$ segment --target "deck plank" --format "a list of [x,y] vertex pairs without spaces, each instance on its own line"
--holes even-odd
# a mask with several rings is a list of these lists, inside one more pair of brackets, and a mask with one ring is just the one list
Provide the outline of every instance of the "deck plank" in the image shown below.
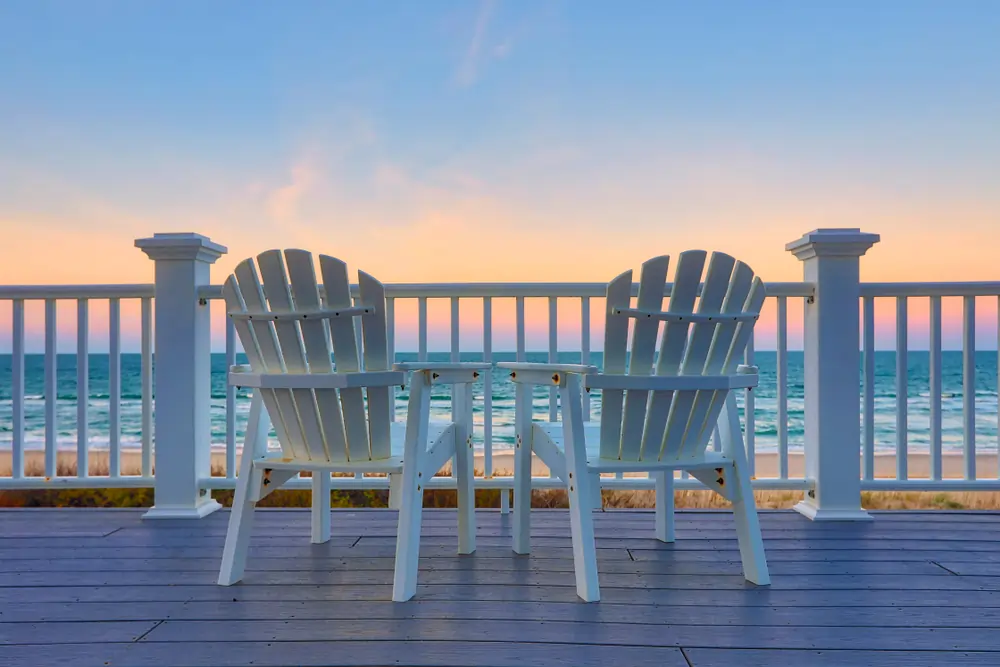
[[[799,590],[855,590],[1000,591],[1000,578],[987,576],[950,576],[944,570],[939,574],[928,575],[918,574],[900,575],[866,574],[827,575],[787,574],[772,580],[769,591]],[[158,571],[68,572],[0,572],[0,588],[40,587],[102,586],[111,588],[141,586],[215,586],[216,571]],[[563,571],[551,572],[525,570],[455,569],[451,570],[424,570],[420,575],[420,583],[426,586],[461,586],[478,588],[489,586],[575,587],[575,573]],[[655,589],[712,591],[727,590],[747,591],[757,588],[738,573],[730,571],[726,574],[637,574],[614,572],[601,572],[602,589],[649,590]],[[260,586],[307,585],[339,586],[390,585],[394,574],[389,570],[355,570],[332,568],[328,570],[281,570],[248,572],[242,581],[246,584]]]
[[606,667],[610,664],[628,665],[632,667],[688,667],[679,648],[665,648],[519,643],[515,642],[471,643],[452,641],[431,642],[423,641],[347,641],[257,642],[190,642],[181,648],[175,643],[93,644],[0,647],[0,665],[111,665],[123,667],[243,667],[250,665],[257,667],[328,667],[332,664],[356,667],[383,667],[390,664],[405,667],[556,667]]
[[789,665],[806,665],[813,667],[992,667],[1000,663],[1000,655],[988,652],[975,653],[963,651],[868,651],[846,650],[831,651],[801,650],[768,650],[692,648],[684,650],[691,667],[731,667],[735,665],[742,667],[785,667]]
[[[221,559],[200,557],[165,559],[136,559],[67,557],[52,559],[0,559],[0,571],[61,573],[141,571],[167,572],[218,572]],[[772,575],[919,575],[946,576],[953,573],[931,561],[913,561],[897,562],[815,561],[777,561],[769,564]],[[575,572],[572,558],[541,558],[508,553],[503,557],[480,557],[476,555],[425,557],[418,563],[421,571],[528,572]],[[392,572],[395,560],[391,557],[367,557],[311,555],[299,558],[275,557],[249,558],[246,572],[288,572],[375,571]],[[600,573],[657,575],[740,575],[743,569],[740,562],[735,555],[727,559],[680,562],[666,560],[602,559],[599,563]]]
[[0,644],[16,644],[21,645],[30,644],[73,643],[113,643],[137,641],[158,625],[161,621],[112,621],[93,619],[83,619],[87,622],[0,622]]
[[129,604],[109,602],[74,603],[28,602],[7,604],[0,611],[0,621],[23,623],[48,623],[81,621],[242,620],[304,619],[325,620],[465,619],[470,621],[505,620],[571,621],[579,623],[625,623],[657,625],[709,625],[869,627],[1000,628],[1000,608],[979,608],[971,615],[966,607],[902,606],[849,607],[751,606],[679,605],[675,606],[603,603],[597,605],[551,602],[495,602],[475,600],[438,601],[416,601],[403,607],[384,601],[227,601],[133,602]]
[[603,622],[584,624],[560,621],[516,620],[496,620],[485,623],[471,623],[463,619],[396,619],[390,624],[378,625],[362,620],[275,620],[261,621],[240,619],[233,621],[188,621],[168,620],[156,626],[140,641],[159,642],[213,641],[222,638],[229,642],[258,641],[288,642],[311,641],[394,641],[411,640],[430,641],[493,642],[512,637],[530,643],[565,643],[587,645],[669,647],[706,646],[729,648],[850,649],[857,650],[933,650],[945,647],[974,651],[1000,651],[1000,637],[977,628],[929,628],[829,627],[650,625]]

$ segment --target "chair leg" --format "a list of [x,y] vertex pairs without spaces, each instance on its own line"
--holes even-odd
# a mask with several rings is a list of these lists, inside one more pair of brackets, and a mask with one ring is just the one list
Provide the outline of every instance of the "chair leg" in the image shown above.
[[747,580],[758,585],[769,585],[770,581],[759,521],[746,457],[746,453],[734,393],[730,392],[723,410],[720,426],[724,452],[732,459],[733,507],[736,528],[744,575]]
[[393,602],[406,602],[415,595],[417,583],[423,495],[423,485],[417,475],[416,464],[405,462],[404,467],[401,504],[399,515],[393,587]]
[[243,577],[248,552],[249,542],[252,530],[256,503],[252,498],[259,493],[259,489],[250,490],[251,484],[260,485],[260,476],[252,469],[245,474],[241,474],[237,481],[237,487],[230,517],[218,581],[219,585],[229,586],[239,582]]
[[586,450],[583,427],[580,380],[577,375],[569,374],[561,391],[560,401],[563,413],[564,445],[567,464],[571,526],[577,594],[585,602],[597,602],[600,598],[593,518],[593,497],[589,488],[591,481],[587,467]]
[[391,473],[389,476],[389,494],[388,505],[389,509],[396,510],[400,510],[400,504],[402,475],[399,473]]
[[592,509],[599,510],[603,510],[603,501],[601,487],[601,482],[600,473],[590,473],[590,482],[589,487],[592,500]]
[[[530,518],[532,487],[532,432],[530,399],[531,385],[517,384],[516,389],[515,408],[516,446],[515,450],[513,495],[514,505],[512,548],[516,554],[530,554]],[[503,490],[502,494],[506,495],[507,491]]]
[[465,383],[454,387],[454,400],[459,411],[456,427],[455,448],[455,460],[454,464],[457,485],[458,527],[458,554],[470,554],[475,552],[475,513],[474,460],[472,449],[472,414],[471,387]]
[[744,466],[736,464],[732,469],[738,486],[733,504],[734,516],[744,575],[747,580],[758,585],[770,585],[770,580],[759,521],[751,483],[748,472]]
[[236,490],[231,511],[218,582],[219,585],[229,586],[236,583],[242,579],[247,558],[256,502],[255,498],[259,498],[262,486],[262,476],[255,471],[254,458],[262,454],[266,450],[267,418],[260,392],[256,390],[252,396],[250,411],[241,458]]
[[423,495],[423,482],[420,467],[426,453],[429,416],[430,389],[425,372],[415,372],[411,380],[406,429],[400,499],[392,599],[396,602],[405,602],[415,595],[417,583]]
[[655,482],[655,521],[656,539],[663,542],[671,543],[675,540],[674,492],[673,494],[674,481],[673,470],[654,472]]
[[331,514],[330,510],[331,498],[331,478],[329,472],[323,472],[313,471],[312,476],[311,539],[312,544],[320,544],[329,541],[331,537]]

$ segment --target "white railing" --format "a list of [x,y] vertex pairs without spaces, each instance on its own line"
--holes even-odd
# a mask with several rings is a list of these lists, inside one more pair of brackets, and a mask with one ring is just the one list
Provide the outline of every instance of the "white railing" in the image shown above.
[[[860,250],[844,264],[844,237],[831,241],[815,231],[792,249],[806,264],[806,282],[769,283],[767,312],[773,310],[775,373],[763,375],[760,388],[743,396],[749,460],[756,468],[755,488],[806,490],[815,506],[831,505],[818,490],[844,487],[850,474],[856,489],[969,490],[1000,489],[996,436],[976,421],[975,305],[978,299],[1000,299],[1000,283],[858,283],[856,273]],[[163,485],[195,470],[190,486],[197,494],[194,505],[203,504],[212,489],[234,488],[240,439],[238,426],[246,404],[227,386],[224,407],[224,476],[212,476],[208,462],[213,457],[207,432],[203,443],[175,442],[180,434],[169,420],[157,424],[158,452],[170,452],[172,468],[168,476],[154,477],[153,380],[154,298],[160,289],[186,308],[185,313],[161,313],[156,327],[178,321],[193,322],[191,331],[169,332],[191,342],[177,350],[199,350],[195,357],[169,361],[172,376],[208,383],[209,306],[221,297],[221,287],[208,284],[207,267],[220,252],[202,253],[204,237],[185,237],[177,248],[157,237],[157,285],[0,287],[0,301],[11,302],[10,439],[0,449],[10,448],[11,474],[0,478],[0,488],[156,486],[159,504]],[[554,362],[560,353],[578,353],[583,363],[594,362],[592,315],[603,311],[604,283],[387,284],[390,353],[414,352],[421,361],[428,358],[432,324],[448,319],[446,352],[452,360],[473,351],[489,362],[505,352],[522,361],[529,353],[527,339],[538,319],[527,314],[530,306],[541,301],[547,348],[539,351]],[[88,396],[91,377],[90,331],[93,302],[108,303],[107,442],[95,437],[89,426],[98,407],[91,400],[75,401],[75,441],[59,438],[59,425],[72,418],[59,398],[56,304],[66,301],[76,302],[76,396]],[[942,350],[942,297],[963,299],[962,477],[947,474],[948,453],[943,451]],[[896,299],[895,475],[878,472],[879,450],[876,422],[875,299]],[[913,417],[909,411],[909,306],[918,298],[929,299],[929,468],[923,477],[909,468]],[[140,423],[137,442],[122,443],[122,304],[141,304]],[[39,401],[26,395],[26,304],[44,303],[43,438],[40,450],[27,447],[26,430]],[[789,299],[794,313],[805,312],[804,416],[807,426],[803,441],[789,442]],[[493,391],[483,391],[477,435],[484,455],[477,488],[510,488],[512,478],[499,475],[496,419],[507,407],[494,405]],[[838,381],[828,369],[845,361],[835,356],[849,349],[851,334],[861,329],[860,381]],[[758,448],[757,423],[761,395],[773,395],[774,448],[766,453]],[[810,403],[810,394],[858,395],[860,431],[852,432],[844,405],[844,401]],[[387,479],[361,475],[333,479],[333,488],[385,488]],[[497,344],[496,312],[513,307],[512,343]],[[606,488],[653,488],[649,478],[620,476],[601,479]],[[225,337],[225,368],[236,362],[239,343],[228,320]],[[565,343],[566,308],[579,313],[579,342]],[[76,450],[77,476],[59,475],[59,452]],[[137,474],[122,474],[122,452],[141,451]],[[539,418],[556,419],[556,395],[541,396]],[[107,470],[91,475],[87,465],[95,451],[108,458]],[[31,451],[40,451],[41,470],[30,476],[25,464]],[[189,405],[194,422],[208,415],[209,405]],[[988,449],[993,462],[987,475],[975,461]],[[482,330],[482,339],[462,346],[465,330]],[[826,268],[822,243],[839,243]],[[700,488],[701,484],[686,476],[677,480],[677,488]],[[428,487],[452,487],[452,477],[436,477]],[[538,488],[557,486],[557,479],[535,478]],[[585,417],[590,419],[596,394],[585,398]],[[185,494],[172,493],[172,516],[184,515],[175,499]],[[837,511],[844,513],[843,498],[858,494],[849,489],[837,499]],[[754,364],[756,349],[752,340],[745,361]],[[170,272],[160,272],[159,261],[171,259]],[[484,387],[493,387],[493,371],[484,377]],[[445,316],[429,317],[443,303]],[[196,457],[198,465],[182,465],[188,456]],[[300,478],[289,485],[307,487],[308,481]],[[771,331],[763,317],[757,331]],[[410,341],[402,352],[396,348],[399,340]],[[416,309],[416,320],[399,315]],[[183,392],[185,388],[166,385],[169,392]],[[190,299],[176,299],[178,293],[190,293]],[[789,447],[803,451],[790,458]],[[856,436],[860,451],[849,446]],[[817,427],[821,411],[825,426]],[[864,314],[858,318],[858,298]],[[0,411],[0,424],[9,417]]]
[[[863,434],[862,445],[863,457],[862,488],[873,490],[1000,490],[1000,458],[994,458],[992,469],[983,475],[976,462],[984,455],[977,448],[976,391],[976,310],[977,298],[995,298],[997,305],[997,347],[1000,348],[1000,282],[968,282],[964,283],[861,283],[863,310]],[[895,300],[895,412],[895,476],[876,475],[875,400],[875,304],[877,298]],[[927,475],[911,476],[908,464],[912,452],[908,444],[911,431],[909,409],[909,361],[912,351],[908,343],[910,319],[909,307],[913,299],[929,300],[928,327],[928,370],[929,434]],[[943,452],[943,395],[942,298],[962,299],[962,372],[961,411],[962,431],[961,476],[945,475],[945,464],[949,456]],[[1000,420],[995,423],[997,434],[985,443],[1000,451]],[[1000,352],[993,374],[1000,388]],[[1000,416],[1000,392],[995,392],[994,411]]]
[[[11,403],[10,476],[0,478],[0,488],[42,488],[57,484],[64,487],[148,487],[153,485],[153,296],[154,285],[72,285],[68,286],[0,286],[0,301],[11,302],[11,370],[10,383]],[[121,469],[121,307],[123,302],[139,302],[141,338],[141,428],[140,442],[141,462],[138,475],[123,475]],[[92,403],[89,399],[90,375],[90,306],[94,300],[108,304],[108,440],[101,452],[107,456],[106,472],[91,475],[90,455],[95,446],[90,435]],[[75,476],[59,475],[59,452],[67,449],[67,443],[59,439],[59,355],[57,351],[57,305],[61,302],[76,302],[75,392]],[[41,466],[28,471],[26,434],[28,397],[26,393],[26,308],[32,303],[44,303],[44,357],[42,407],[44,430]]]

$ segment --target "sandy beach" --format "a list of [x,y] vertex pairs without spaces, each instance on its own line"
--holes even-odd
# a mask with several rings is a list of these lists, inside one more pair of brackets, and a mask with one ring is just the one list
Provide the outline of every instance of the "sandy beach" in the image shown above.
[[[756,457],[756,478],[777,478],[779,474],[779,461],[776,453],[758,453]],[[908,457],[908,477],[912,479],[929,478],[930,468],[930,456],[923,453],[911,453]],[[942,457],[943,477],[959,479],[964,477],[963,456],[945,453]],[[880,454],[875,456],[875,476],[879,478],[896,478],[896,457],[892,454]],[[513,453],[505,452],[492,454],[493,476],[510,476],[514,470]],[[138,475],[141,468],[141,452],[128,450],[121,453],[121,470],[123,475]],[[104,451],[94,451],[89,454],[89,473],[95,476],[106,475],[108,470],[108,453]],[[44,470],[44,453],[39,451],[25,452],[25,467],[27,475],[42,475]],[[996,477],[998,464],[996,455],[977,455],[977,471],[981,477]],[[76,452],[60,452],[58,456],[59,475],[76,474]],[[801,453],[788,453],[788,477],[793,478],[802,478],[804,458]],[[10,477],[12,460],[10,451],[0,451],[0,477]],[[225,475],[225,455],[221,452],[213,452],[212,459],[213,475]],[[533,463],[533,473],[538,476],[548,476],[549,470],[536,456]],[[475,456],[475,468],[480,475],[484,469],[484,456],[480,453]]]

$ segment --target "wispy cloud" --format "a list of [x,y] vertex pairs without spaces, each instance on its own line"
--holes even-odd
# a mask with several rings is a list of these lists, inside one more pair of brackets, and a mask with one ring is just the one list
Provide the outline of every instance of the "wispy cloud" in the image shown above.
[[500,45],[488,53],[485,44],[496,5],[495,0],[481,0],[467,49],[456,73],[456,82],[462,86],[471,86],[477,81],[482,67],[483,58],[487,56],[504,57],[510,50],[509,42]]
[[266,198],[266,205],[268,212],[276,222],[292,222],[297,219],[300,205],[302,200],[317,184],[319,180],[319,175],[317,170],[310,162],[306,161],[295,165],[291,169],[291,178],[290,182],[271,191]]

